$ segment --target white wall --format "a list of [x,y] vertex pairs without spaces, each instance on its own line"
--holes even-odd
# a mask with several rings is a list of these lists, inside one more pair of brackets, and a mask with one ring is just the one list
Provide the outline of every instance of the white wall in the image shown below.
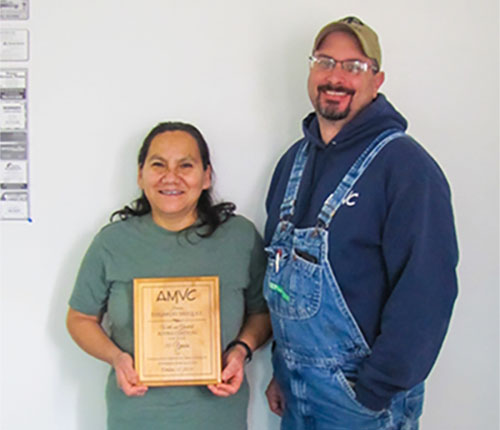
[[[382,90],[410,120],[410,130],[439,161],[452,185],[461,253],[460,294],[447,340],[429,382],[422,428],[426,430],[489,430],[498,429],[498,246],[499,88],[498,1],[490,0],[400,1],[256,0],[252,2],[215,0],[74,1],[32,0],[30,20],[26,24],[31,31],[30,89],[30,174],[33,223],[0,222],[1,244],[1,429],[105,429],[103,390],[107,366],[85,355],[73,343],[63,327],[67,304],[79,262],[91,238],[113,210],[135,197],[136,152],[145,133],[160,120],[181,119],[198,125],[212,147],[219,196],[237,202],[240,211],[262,228],[264,220],[263,200],[272,169],[280,153],[300,134],[300,121],[311,108],[306,94],[307,58],[313,38],[322,24],[348,14],[357,14],[380,32],[387,78]],[[278,429],[278,422],[265,408],[263,393],[269,374],[268,351],[263,351],[249,368],[253,390],[250,419],[251,430]]]

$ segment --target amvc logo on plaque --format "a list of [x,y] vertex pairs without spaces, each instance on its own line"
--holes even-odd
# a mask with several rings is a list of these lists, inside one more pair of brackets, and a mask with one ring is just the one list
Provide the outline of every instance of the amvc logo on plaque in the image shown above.
[[197,296],[196,292],[198,291],[194,288],[185,288],[184,290],[178,289],[173,291],[169,290],[160,290],[156,298],[156,302],[162,301],[169,302],[174,302],[177,304],[181,301],[192,301],[196,300]]

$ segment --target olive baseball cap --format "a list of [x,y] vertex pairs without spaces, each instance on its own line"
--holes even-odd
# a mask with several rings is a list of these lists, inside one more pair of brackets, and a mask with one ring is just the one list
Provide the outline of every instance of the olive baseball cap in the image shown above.
[[345,31],[351,33],[358,39],[363,51],[366,56],[377,61],[377,65],[380,69],[382,57],[381,50],[377,34],[367,25],[362,22],[359,18],[350,16],[330,23],[323,27],[318,34],[315,39],[313,47],[313,52],[316,51],[321,43],[327,35],[335,31]]

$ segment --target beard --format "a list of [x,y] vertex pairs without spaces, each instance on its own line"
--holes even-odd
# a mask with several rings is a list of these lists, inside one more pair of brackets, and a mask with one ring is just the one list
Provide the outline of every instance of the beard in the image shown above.
[[317,92],[317,96],[314,105],[316,112],[325,119],[332,121],[336,121],[345,119],[350,114],[351,108],[352,97],[351,98],[347,106],[344,110],[339,110],[339,102],[330,101],[323,104],[320,99],[322,92],[331,91],[341,91],[347,94],[352,96],[354,94],[353,90],[340,86],[323,85],[318,87]]

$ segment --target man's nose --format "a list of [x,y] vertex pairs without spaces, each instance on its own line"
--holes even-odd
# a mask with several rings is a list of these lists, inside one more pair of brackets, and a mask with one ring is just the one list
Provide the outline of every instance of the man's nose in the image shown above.
[[328,71],[327,78],[328,82],[333,83],[337,83],[346,81],[345,80],[346,74],[341,65],[338,61],[333,68]]

